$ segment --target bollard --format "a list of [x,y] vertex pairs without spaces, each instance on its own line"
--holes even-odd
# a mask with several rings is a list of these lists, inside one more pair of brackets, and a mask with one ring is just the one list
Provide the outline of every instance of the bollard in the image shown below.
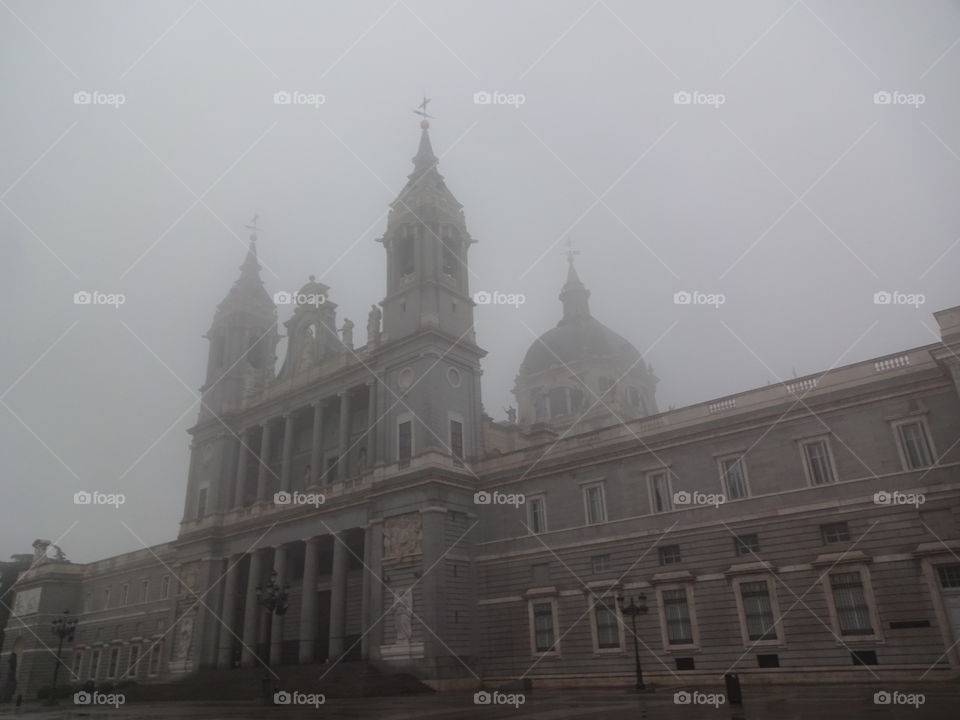
[[732,705],[742,705],[742,694],[741,687],[738,675],[733,673],[729,673],[724,676],[726,689],[726,694],[728,702]]

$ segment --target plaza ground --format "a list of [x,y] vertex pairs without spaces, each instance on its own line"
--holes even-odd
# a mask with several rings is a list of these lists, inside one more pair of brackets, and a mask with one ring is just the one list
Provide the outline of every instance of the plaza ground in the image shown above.
[[211,720],[275,718],[304,718],[358,720],[430,720],[519,719],[558,720],[602,717],[606,720],[742,718],[746,720],[859,720],[863,718],[883,718],[952,719],[958,716],[960,689],[957,685],[941,683],[895,688],[902,693],[922,693],[925,701],[919,707],[900,705],[875,705],[873,694],[884,689],[864,685],[823,686],[747,687],[742,708],[724,704],[719,707],[675,704],[673,689],[640,695],[621,690],[540,691],[528,693],[522,705],[475,705],[472,694],[450,693],[426,696],[352,699],[332,699],[318,707],[263,707],[248,703],[165,703],[129,704],[118,709],[79,707],[64,703],[56,709],[33,707],[16,712],[10,707],[0,710],[2,717],[47,720],[75,718],[125,720]]

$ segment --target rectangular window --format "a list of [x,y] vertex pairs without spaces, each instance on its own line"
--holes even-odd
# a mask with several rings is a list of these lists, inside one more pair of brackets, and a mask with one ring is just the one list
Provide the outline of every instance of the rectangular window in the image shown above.
[[325,482],[329,484],[335,482],[338,476],[339,460],[339,455],[332,455],[327,458],[327,467],[325,477]]
[[849,530],[846,522],[838,522],[821,525],[821,530],[822,540],[824,544],[833,544],[842,542],[846,542],[850,540]]
[[83,651],[78,650],[73,653],[72,673],[74,682],[79,682],[81,679],[81,672],[83,657]]
[[199,488],[197,503],[197,511],[196,515],[197,519],[201,519],[206,515],[207,493],[207,488]]
[[651,500],[651,506],[654,513],[662,513],[672,510],[672,497],[670,491],[670,485],[667,472],[658,472],[649,474],[648,479],[649,489]]
[[743,455],[720,459],[721,483],[727,500],[733,500],[743,498],[748,496],[748,489]]
[[919,421],[900,423],[897,427],[897,433],[906,469],[915,469],[927,467],[933,464],[933,460],[931,448],[923,422]]
[[534,602],[532,608],[534,639],[534,648],[536,653],[546,653],[555,651],[555,633],[553,607],[552,602]]
[[744,619],[749,640],[753,641],[777,639],[776,630],[768,583],[761,581],[744,582],[740,584],[740,590],[744,613]]
[[126,676],[135,679],[137,676],[139,669],[138,665],[140,650],[139,645],[132,645],[130,648]]
[[128,604],[129,594],[129,585],[125,583],[121,587],[119,603],[121,607]]
[[170,583],[170,579],[169,575],[164,575],[161,580],[161,586],[160,591],[161,599],[167,599],[169,596]]
[[603,486],[599,484],[584,487],[584,497],[586,509],[586,518],[587,524],[595,524],[605,522],[606,518],[605,502]]
[[102,598],[103,596],[103,609],[109,608],[110,601],[111,589],[108,587],[103,590]]
[[119,647],[112,647],[110,650],[108,667],[107,678],[115,678],[118,670],[120,649]]
[[398,460],[401,467],[405,467],[409,465],[412,454],[412,421],[405,421],[398,424]]
[[90,678],[95,680],[98,679],[101,653],[100,649],[95,649],[91,655]]
[[151,676],[155,676],[159,673],[160,659],[160,655],[161,649],[159,644],[155,644],[151,649],[148,670],[148,674]]
[[859,571],[833,573],[829,576],[840,634],[856,636],[861,635],[873,635],[873,630],[870,610],[865,594],[862,578]]
[[664,590],[662,595],[663,601],[663,611],[665,616],[668,642],[671,645],[686,645],[693,644],[693,633],[686,590],[682,589]]
[[661,546],[659,549],[659,560],[661,566],[666,565],[679,564],[681,560],[680,548],[679,545],[672,545],[668,546]]
[[736,556],[750,556],[761,551],[757,534],[745,534],[734,537],[735,551]]
[[606,572],[610,569],[610,554],[604,554],[591,557],[591,570],[593,574],[598,574]]
[[463,437],[463,423],[455,420],[450,420],[450,446],[455,465],[459,466],[463,465],[464,452]]
[[539,534],[547,531],[547,523],[545,505],[545,498],[542,496],[528,498],[528,520],[531,531],[535,534]]
[[937,567],[941,587],[945,589],[954,588],[960,588],[960,564],[952,564],[948,565],[941,565]]
[[811,484],[816,485],[822,485],[834,482],[835,478],[826,440],[815,440],[803,443],[802,447],[807,470]]
[[621,649],[621,644],[618,617],[615,608],[599,600],[594,606],[595,627],[597,643],[597,649]]
[[140,602],[147,602],[149,599],[150,579],[143,579],[141,582]]

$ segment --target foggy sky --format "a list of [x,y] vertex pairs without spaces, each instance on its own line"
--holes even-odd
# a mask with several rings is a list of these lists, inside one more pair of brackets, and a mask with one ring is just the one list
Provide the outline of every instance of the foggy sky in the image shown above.
[[[476,311],[478,341],[487,351],[482,395],[487,413],[502,420],[524,351],[560,318],[559,292],[565,273],[562,241],[571,236],[595,316],[634,343],[658,372],[660,409],[696,402],[938,340],[932,311],[958,304],[960,137],[960,9],[955,2],[690,2],[371,2],[44,2],[5,0],[0,6],[0,286],[4,351],[0,357],[0,458],[5,494],[0,517],[0,556],[27,551],[38,536],[60,543],[72,560],[87,561],[175,538],[181,517],[189,439],[208,354],[204,334],[243,261],[250,217],[260,213],[262,274],[269,292],[297,289],[312,272],[329,285],[340,314],[357,322],[359,346],[368,306],[384,298],[384,214],[409,174],[420,131],[413,109],[424,93],[433,98],[431,138],[449,187],[464,206],[468,229],[477,242],[470,250],[471,289],[525,294],[522,308],[483,306]],[[74,507],[72,493],[82,489],[125,493],[124,510]],[[73,305],[77,290],[125,294],[121,309]],[[925,294],[921,307],[876,306],[872,294],[882,290]],[[721,308],[674,305],[673,294],[683,290],[726,295]],[[284,90],[325,95],[319,107],[275,105],[273,93]],[[79,91],[124,94],[121,107],[73,104]],[[478,91],[523,94],[520,107],[474,104]],[[723,94],[721,106],[674,104],[679,91]],[[874,104],[880,91],[923,95],[923,105]]]

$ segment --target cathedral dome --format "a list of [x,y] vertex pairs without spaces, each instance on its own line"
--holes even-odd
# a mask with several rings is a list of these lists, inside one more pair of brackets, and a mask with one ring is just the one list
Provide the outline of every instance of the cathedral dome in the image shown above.
[[519,371],[521,376],[529,376],[556,367],[574,367],[582,363],[595,359],[608,358],[618,358],[632,363],[637,361],[641,356],[638,350],[627,340],[594,318],[588,317],[561,322],[555,327],[540,336],[528,349]]
[[543,334],[529,347],[519,370],[514,391],[519,405],[519,424],[528,427],[537,423],[547,423],[553,430],[574,425],[584,429],[656,413],[655,387],[657,380],[634,345],[591,315],[588,302],[590,293],[579,279],[571,259],[566,282],[560,294],[564,313],[558,325]]

